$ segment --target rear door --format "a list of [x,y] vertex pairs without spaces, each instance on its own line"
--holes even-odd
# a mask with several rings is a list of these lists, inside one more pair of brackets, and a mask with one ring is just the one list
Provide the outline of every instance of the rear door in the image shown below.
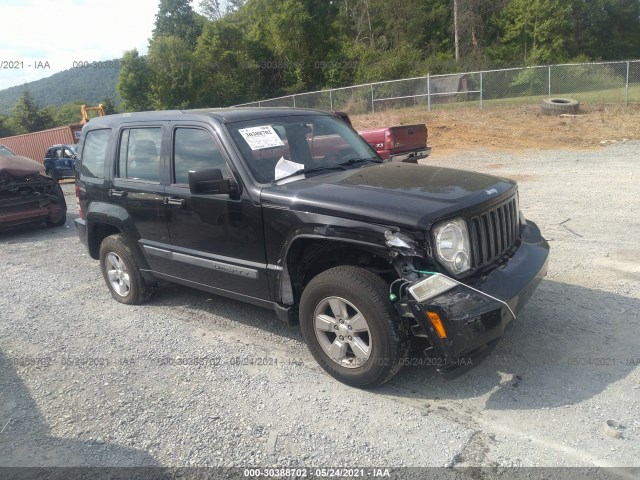
[[170,183],[165,190],[171,249],[171,257],[174,261],[176,276],[194,283],[262,299],[269,299],[261,206],[254,204],[246,194],[191,194],[188,184],[188,171],[208,168],[219,168],[225,178],[233,178],[231,164],[214,131],[208,124],[196,122],[176,122],[171,125]]
[[109,191],[110,201],[123,207],[132,221],[140,237],[139,241],[152,270],[164,273],[172,272],[171,262],[165,258],[148,254],[144,245],[161,246],[169,242],[166,212],[164,203],[165,183],[162,174],[166,160],[166,149],[163,144],[163,135],[166,128],[166,121],[154,124],[140,125],[128,125],[121,128],[118,136],[117,157],[112,187]]

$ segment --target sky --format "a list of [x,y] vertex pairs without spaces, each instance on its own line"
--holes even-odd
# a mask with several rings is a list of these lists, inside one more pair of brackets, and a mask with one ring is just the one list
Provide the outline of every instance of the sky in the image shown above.
[[146,53],[157,11],[159,0],[0,0],[0,89],[31,82],[74,67],[74,63],[107,60],[121,57],[124,51],[137,48],[140,53]]

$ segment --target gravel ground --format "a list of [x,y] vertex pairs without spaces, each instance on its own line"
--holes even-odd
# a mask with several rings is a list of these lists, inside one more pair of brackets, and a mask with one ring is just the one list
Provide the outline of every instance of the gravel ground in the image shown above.
[[[457,380],[444,380],[428,366],[408,366],[388,384],[372,392],[346,387],[324,374],[309,355],[297,329],[283,326],[270,311],[178,286],[165,285],[148,305],[131,307],[112,301],[97,265],[79,243],[73,224],[76,212],[73,184],[64,185],[70,210],[66,227],[55,229],[39,227],[0,232],[1,288],[0,307],[0,466],[489,466],[640,466],[640,315],[640,222],[636,207],[640,194],[640,142],[626,142],[591,152],[539,151],[509,154],[478,150],[445,158],[431,157],[427,163],[476,170],[515,178],[520,182],[521,206],[526,216],[537,222],[552,246],[550,273],[491,357]],[[623,424],[621,439],[603,434],[603,423],[610,418]]]

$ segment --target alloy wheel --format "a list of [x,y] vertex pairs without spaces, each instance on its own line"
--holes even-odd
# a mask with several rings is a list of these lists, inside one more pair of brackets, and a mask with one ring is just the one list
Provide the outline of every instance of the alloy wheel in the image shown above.
[[365,318],[355,306],[343,298],[332,296],[321,300],[315,308],[313,320],[314,331],[320,346],[326,355],[334,362],[346,368],[358,368],[363,366],[368,360],[371,353],[372,344],[369,326]]
[[116,253],[111,252],[106,255],[105,264],[109,281],[112,288],[119,296],[126,297],[129,293],[131,289],[129,273],[124,262],[122,260]]

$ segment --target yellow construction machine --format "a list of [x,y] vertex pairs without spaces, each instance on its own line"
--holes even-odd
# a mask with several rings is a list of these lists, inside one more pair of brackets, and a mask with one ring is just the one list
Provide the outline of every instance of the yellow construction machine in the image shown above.
[[89,118],[89,114],[88,112],[92,111],[96,111],[99,117],[100,116],[105,116],[105,111],[103,105],[104,104],[98,104],[98,106],[94,107],[88,107],[85,105],[81,105],[81,109],[82,119],[80,123],[80,124],[84,124],[88,122]]

